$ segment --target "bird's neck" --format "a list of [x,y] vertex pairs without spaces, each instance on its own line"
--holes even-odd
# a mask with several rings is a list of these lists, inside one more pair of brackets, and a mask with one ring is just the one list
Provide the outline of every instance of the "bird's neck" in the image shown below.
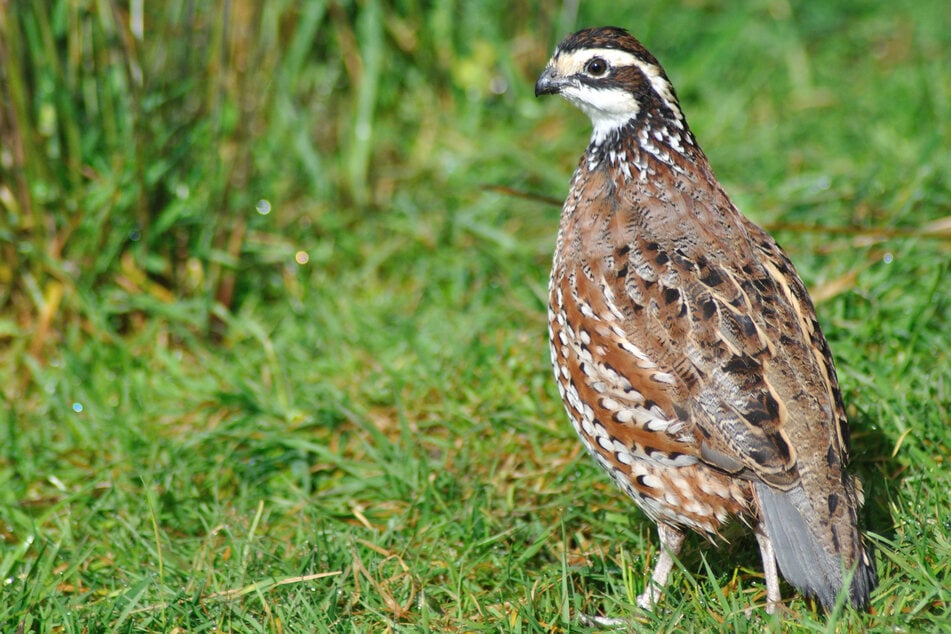
[[692,133],[682,117],[663,116],[657,111],[649,110],[611,127],[596,124],[585,156],[588,170],[603,169],[614,169],[624,176],[625,180],[646,180],[660,169],[671,169],[680,172],[705,166],[706,159],[696,142]]

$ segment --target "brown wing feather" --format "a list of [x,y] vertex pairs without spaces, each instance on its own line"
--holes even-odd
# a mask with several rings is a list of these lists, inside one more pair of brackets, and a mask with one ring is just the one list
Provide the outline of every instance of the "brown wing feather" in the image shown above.
[[[816,439],[810,420],[830,419],[836,406],[834,376],[830,375],[831,360],[812,354],[807,345],[817,334],[811,305],[795,274],[790,277],[791,265],[769,236],[740,216],[719,189],[678,187],[654,193],[654,200],[642,199],[644,188],[618,190],[630,199],[604,193],[615,185],[591,172],[584,193],[585,215],[569,216],[562,238],[584,244],[584,248],[568,248],[568,252],[588,254],[584,264],[569,270],[576,277],[569,286],[590,285],[595,292],[577,293],[593,304],[591,314],[615,316],[615,320],[588,334],[605,352],[611,369],[631,384],[639,396],[672,420],[681,420],[679,441],[672,435],[678,452],[691,454],[721,470],[757,478],[784,489],[798,482],[797,447],[829,446],[826,439]],[[707,192],[707,199],[681,193],[687,190]],[[701,224],[696,217],[722,219],[712,224]],[[647,367],[665,368],[673,380]],[[623,348],[624,343],[637,349],[644,359]],[[807,433],[795,433],[798,427],[810,428]]]

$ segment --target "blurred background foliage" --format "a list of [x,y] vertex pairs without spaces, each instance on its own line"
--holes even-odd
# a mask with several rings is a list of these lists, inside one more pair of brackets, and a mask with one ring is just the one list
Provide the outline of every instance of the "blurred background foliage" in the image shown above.
[[[109,336],[134,326],[138,314],[158,312],[174,300],[177,326],[207,334],[215,307],[230,311],[249,290],[283,292],[294,272],[295,241],[306,235],[339,237],[347,226],[400,203],[404,181],[428,178],[437,190],[458,158],[436,154],[450,144],[436,137],[451,116],[457,142],[477,136],[487,117],[497,126],[512,123],[512,85],[523,85],[532,69],[544,62],[539,44],[550,41],[557,7],[515,6],[504,22],[475,3],[445,3],[434,9],[414,3],[242,2],[108,2],[5,3],[2,26],[4,84],[2,186],[4,257],[0,301],[9,315],[4,336],[18,338],[33,332],[32,351],[56,344],[56,333],[69,323],[95,336]],[[341,260],[317,249],[318,265],[340,266]],[[509,58],[495,43],[512,41],[517,55]],[[344,258],[357,246],[341,244]]]
[[[22,631],[205,628],[272,632],[293,621],[374,631],[410,625],[439,632],[504,626],[512,631],[571,630],[578,610],[625,611],[653,552],[649,528],[587,461],[564,419],[545,356],[545,286],[561,199],[591,130],[584,116],[562,103],[534,99],[532,85],[559,38],[578,27],[612,23],[629,28],[665,64],[694,131],[731,196],[748,215],[775,231],[815,295],[849,405],[884,581],[874,617],[850,617],[845,626],[936,628],[948,618],[949,484],[948,236],[951,231],[951,39],[947,0],[798,3],[781,0],[442,2],[363,0],[165,0],[0,0],[0,546],[0,623]],[[684,571],[688,587],[643,627],[676,632],[686,614],[699,629],[750,628],[744,613],[763,585],[735,563],[756,561],[739,543]],[[801,601],[791,603],[791,618],[818,632],[833,627]],[[284,582],[244,591],[261,578]]]
[[[347,230],[371,220],[384,233],[403,220],[418,240],[445,240],[459,230],[458,198],[476,196],[481,183],[560,191],[565,162],[555,160],[532,137],[557,138],[558,132],[530,99],[531,80],[555,41],[578,22],[577,2],[513,3],[502,8],[482,3],[352,2],[141,2],[59,0],[39,3],[6,2],[2,19],[3,106],[0,127],[5,142],[0,162],[3,252],[0,268],[3,339],[28,342],[34,355],[56,344],[64,327],[77,327],[93,337],[109,337],[135,327],[147,313],[165,316],[178,334],[212,334],[220,320],[214,312],[233,310],[249,292],[278,297],[298,287],[299,258],[330,272],[360,257],[367,235]],[[937,179],[940,170],[927,158],[947,146],[947,82],[931,82],[924,67],[936,63],[943,49],[942,19],[929,19],[930,4],[915,11],[913,25],[867,22],[863,31],[843,31],[851,14],[862,15],[866,3],[853,1],[828,12],[816,7],[795,16],[786,1],[748,3],[688,2],[690,11],[667,10],[662,2],[631,14],[639,36],[657,41],[656,54],[677,60],[685,107],[725,98],[732,117],[699,119],[715,136],[741,116],[783,120],[784,125],[755,131],[770,136],[807,170],[824,131],[797,124],[801,112],[817,108],[871,107],[895,95],[874,95],[846,104],[798,31],[833,40],[828,53],[862,38],[855,65],[900,63],[910,55],[922,58],[922,76],[895,77],[894,91],[916,95],[904,120],[889,118],[849,131],[857,144],[881,144],[897,157],[921,163],[913,178]],[[768,65],[783,70],[783,82],[760,86],[767,94],[749,98],[731,87]],[[750,60],[728,51],[732,27],[749,48],[762,43],[762,59]],[[931,147],[908,146],[915,125],[937,123]],[[874,188],[881,158],[872,153],[857,187]],[[512,238],[481,220],[470,227],[513,247]],[[703,28],[706,16],[734,14],[717,32]],[[761,145],[735,143],[739,161]],[[458,176],[478,167],[477,183]],[[850,126],[848,116],[831,124]],[[606,13],[598,4],[588,14]]]

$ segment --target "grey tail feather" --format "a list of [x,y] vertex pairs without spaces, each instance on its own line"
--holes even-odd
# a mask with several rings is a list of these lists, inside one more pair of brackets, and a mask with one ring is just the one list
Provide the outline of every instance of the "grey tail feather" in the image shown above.
[[[852,574],[849,592],[850,603],[857,609],[868,608],[871,592],[878,582],[873,562],[861,543],[857,527],[848,527],[849,531],[854,531],[858,554],[855,562],[843,561],[839,553],[823,548],[819,538],[807,524],[800,509],[809,509],[810,505],[801,486],[788,491],[777,491],[762,483],[755,484],[761,508],[763,527],[772,544],[782,576],[792,585],[805,594],[816,597],[827,612],[833,609],[837,596],[842,588],[845,575]],[[854,571],[848,569],[854,566]]]

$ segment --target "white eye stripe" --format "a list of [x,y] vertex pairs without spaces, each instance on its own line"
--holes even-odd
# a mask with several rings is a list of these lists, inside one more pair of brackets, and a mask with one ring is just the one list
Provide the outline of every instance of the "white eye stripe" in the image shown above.
[[556,55],[554,62],[559,74],[566,77],[584,72],[584,67],[591,59],[598,57],[604,60],[613,68],[628,66],[637,66],[648,80],[653,90],[679,119],[679,107],[675,98],[672,85],[664,77],[661,69],[658,65],[646,62],[633,54],[623,50],[607,48],[587,48]]
[[567,76],[583,72],[586,64],[592,59],[596,57],[603,59],[612,67],[621,67],[638,63],[637,58],[630,53],[617,49],[599,48],[601,49],[584,49],[556,55],[555,63],[560,73]]
[[636,59],[635,62],[650,82],[654,92],[660,96],[673,113],[679,117],[680,110],[670,82],[663,77],[661,69],[657,65],[651,64],[646,64]]
[[620,67],[635,64],[639,62],[638,58],[632,54],[623,50],[603,48],[601,49],[585,49],[574,54],[580,54],[584,60],[589,60],[595,57],[603,59],[614,67]]

